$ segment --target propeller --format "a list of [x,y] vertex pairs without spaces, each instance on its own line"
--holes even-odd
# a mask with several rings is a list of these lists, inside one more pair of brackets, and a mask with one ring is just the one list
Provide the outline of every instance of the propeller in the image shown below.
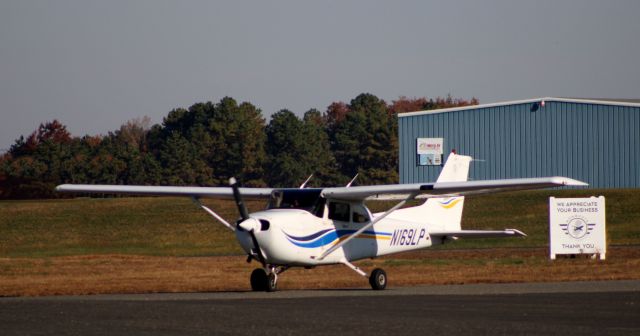
[[241,217],[238,221],[236,226],[240,230],[247,231],[251,237],[254,247],[253,252],[255,253],[252,257],[251,253],[249,258],[256,258],[257,254],[257,260],[264,266],[266,265],[266,261],[261,249],[260,248],[259,243],[256,237],[255,232],[260,230],[263,224],[257,219],[249,217],[248,211],[242,199],[239,188],[239,184],[235,178],[231,176],[229,183],[232,189],[235,202],[238,208]]
[[242,199],[241,194],[239,188],[239,184],[235,178],[231,177],[229,180],[229,182],[233,192],[233,196],[241,218],[237,222],[236,226],[247,231],[251,232],[260,230],[262,226],[261,222],[258,220],[249,216],[248,211]]
[[248,214],[248,211],[243,201],[240,193],[238,184],[237,180],[233,177],[229,178],[229,183],[233,191],[233,194],[236,205],[238,208],[241,217],[241,221],[244,221],[250,218]]

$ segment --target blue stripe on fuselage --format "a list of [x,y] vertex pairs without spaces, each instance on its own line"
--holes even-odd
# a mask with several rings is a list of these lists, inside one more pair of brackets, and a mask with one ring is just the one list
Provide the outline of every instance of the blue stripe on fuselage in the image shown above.
[[[308,236],[302,237],[298,237],[292,236],[283,231],[290,242],[295,245],[300,247],[309,248],[315,248],[324,246],[332,243],[336,240],[344,236],[350,235],[356,232],[358,230],[340,230],[326,229],[328,230],[323,230]],[[384,236],[391,236],[391,233],[371,231],[365,231],[361,234]]]

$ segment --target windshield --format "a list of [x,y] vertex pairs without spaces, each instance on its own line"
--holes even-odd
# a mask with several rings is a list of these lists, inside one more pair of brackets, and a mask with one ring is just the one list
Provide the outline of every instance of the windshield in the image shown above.
[[312,211],[314,208],[319,198],[322,189],[313,189],[288,189],[274,190],[271,195],[267,209],[300,209],[308,211]]

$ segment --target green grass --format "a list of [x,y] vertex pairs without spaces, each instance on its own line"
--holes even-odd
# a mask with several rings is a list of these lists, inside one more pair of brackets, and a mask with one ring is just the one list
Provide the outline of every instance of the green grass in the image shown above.
[[[9,201],[0,201],[0,257],[43,257],[92,254],[126,254],[188,256],[233,255],[242,253],[236,242],[234,235],[186,198],[139,198],[133,197],[100,199],[82,198],[65,200]],[[437,247],[441,249],[454,248],[531,247],[548,246],[548,197],[579,197],[604,195],[606,199],[607,223],[607,237],[609,244],[629,245],[640,244],[640,193],[633,189],[620,190],[553,190],[520,192],[470,197],[466,199],[463,220],[463,229],[494,229],[513,228],[521,230],[529,235],[525,238],[501,239],[467,239]],[[233,202],[208,200],[207,204],[229,221],[234,221],[238,216]],[[372,203],[373,211],[384,210],[393,204]],[[263,207],[262,202],[249,202],[250,210],[257,210]]]
[[[241,253],[233,234],[186,198],[119,198],[101,199],[81,198],[68,200],[24,201],[10,201],[0,202],[0,231],[1,237],[0,256],[9,257],[42,257],[66,255],[99,254],[119,253],[124,254],[197,256],[202,255],[224,255]],[[227,219],[233,221],[237,215],[233,202],[216,202],[213,206]]]
[[[547,247],[549,238],[548,209],[549,196],[560,198],[600,196],[605,196],[606,202],[607,238],[608,244],[627,245],[640,244],[640,189],[619,189],[581,190],[573,189],[571,190],[544,190],[503,193],[481,196],[466,197],[465,201],[462,224],[463,229],[517,229],[527,233],[527,238],[462,239],[455,242],[433,247],[437,249],[460,248],[528,247]],[[392,204],[374,204],[371,210],[380,211]]]
[[497,246],[506,247],[526,246],[531,247],[547,246],[549,237],[548,210],[549,196],[561,197],[578,197],[605,196],[606,202],[607,240],[609,244],[629,245],[640,243],[640,193],[632,188],[623,190],[557,190],[518,192],[492,195],[488,197],[475,197],[466,202],[463,217],[463,227],[467,229],[493,229],[514,228],[525,232],[528,236],[523,239],[489,239],[481,241],[460,241],[459,246],[493,247]]

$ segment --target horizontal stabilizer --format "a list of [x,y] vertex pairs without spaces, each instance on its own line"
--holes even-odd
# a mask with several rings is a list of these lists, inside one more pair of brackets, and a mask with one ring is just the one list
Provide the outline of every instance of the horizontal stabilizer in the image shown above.
[[527,235],[519,230],[513,229],[506,229],[504,230],[463,230],[455,231],[429,232],[430,236],[436,238],[436,237],[459,238],[489,238],[512,237],[522,237]]

